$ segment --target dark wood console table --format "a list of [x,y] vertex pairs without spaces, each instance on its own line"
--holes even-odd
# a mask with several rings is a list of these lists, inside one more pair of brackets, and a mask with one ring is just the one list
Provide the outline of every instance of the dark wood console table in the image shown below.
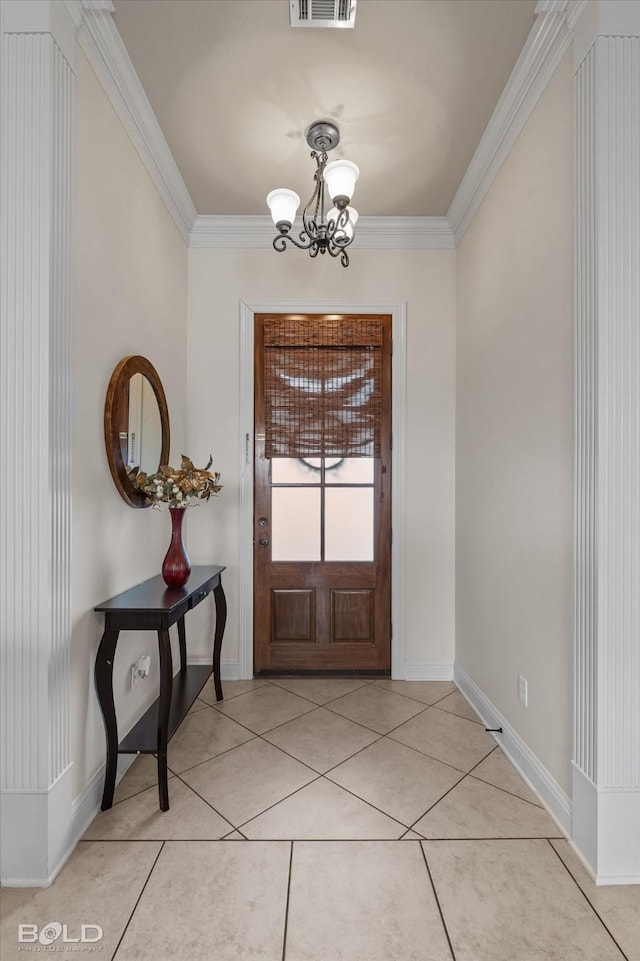
[[[106,774],[101,809],[106,810],[112,806],[115,784],[118,754],[144,753],[157,755],[160,810],[169,810],[167,767],[167,753],[168,743],[213,672],[217,702],[223,699],[220,675],[220,655],[226,619],[226,601],[221,582],[224,566],[195,566],[183,588],[167,588],[160,574],[94,608],[105,615],[105,626],[96,657],[95,678],[97,693],[104,721],[107,746]],[[158,633],[160,676],[159,696],[119,744],[113,693],[113,665],[119,633],[124,630],[152,630]],[[184,615],[196,606],[213,590],[216,618],[212,665],[187,665]],[[174,678],[169,629],[177,623],[180,655],[180,670]]]

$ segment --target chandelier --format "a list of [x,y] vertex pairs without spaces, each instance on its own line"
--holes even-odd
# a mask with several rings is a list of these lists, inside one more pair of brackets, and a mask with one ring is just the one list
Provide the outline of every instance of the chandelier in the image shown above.
[[[336,147],[340,140],[339,129],[332,121],[323,120],[312,123],[306,134],[307,143],[312,148],[311,157],[316,161],[315,184],[313,194],[303,210],[302,217],[303,228],[296,237],[291,231],[301,199],[294,191],[284,188],[273,189],[266,198],[274,224],[279,232],[273,241],[273,247],[280,252],[284,251],[288,242],[303,250],[308,250],[311,257],[328,252],[332,257],[339,257],[343,266],[348,267],[349,259],[346,249],[352,242],[358,213],[350,204],[359,170],[356,164],[347,160],[338,160],[328,163],[328,152]],[[326,192],[330,197],[333,204],[327,212]]]

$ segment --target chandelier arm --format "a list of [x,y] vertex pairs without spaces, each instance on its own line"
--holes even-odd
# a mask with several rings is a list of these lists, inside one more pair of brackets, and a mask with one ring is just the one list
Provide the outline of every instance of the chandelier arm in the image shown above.
[[313,238],[308,235],[305,230],[301,230],[298,235],[299,239],[296,239],[293,235],[289,235],[288,238],[298,249],[307,250],[311,248],[315,242]]
[[304,242],[304,232],[300,232],[300,241],[290,234],[280,234],[273,239],[273,248],[279,252],[285,251],[287,242],[291,243],[299,249],[306,250],[310,249],[314,244],[315,242],[311,237],[308,242]]
[[348,246],[354,241],[354,237],[349,237],[345,235],[344,237],[332,237],[330,242],[341,250]]
[[349,220],[349,216],[347,208],[341,209],[336,217],[328,222],[327,231],[327,239],[335,242],[335,234],[339,231],[344,231],[345,238],[347,238],[345,229]]
[[349,236],[345,229],[349,219],[348,208],[343,208],[339,212],[337,217],[328,223],[327,237],[328,243],[338,249],[335,253],[331,252],[333,256],[337,256],[339,251],[350,245],[353,241],[355,237],[355,231]]
[[338,247],[333,242],[327,246],[326,249],[333,258],[337,258],[339,257],[342,264],[345,267],[349,265],[349,259],[348,255],[346,251],[343,247]]

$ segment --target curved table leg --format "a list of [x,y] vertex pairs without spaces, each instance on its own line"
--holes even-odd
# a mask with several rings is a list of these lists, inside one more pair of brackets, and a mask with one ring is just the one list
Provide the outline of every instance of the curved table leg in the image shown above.
[[116,716],[113,694],[113,665],[116,646],[119,634],[118,630],[105,630],[101,639],[96,658],[94,673],[97,694],[105,728],[106,742],[106,771],[101,810],[106,810],[112,807],[116,778],[118,751],[118,736]]
[[213,673],[216,698],[217,702],[223,700],[223,696],[220,673],[220,665],[221,649],[224,631],[226,623],[227,609],[226,598],[220,581],[213,591],[215,603],[216,615],[216,619],[213,654]]
[[180,668],[181,674],[185,675],[187,668],[186,639],[184,616],[178,619],[177,623],[177,627],[179,642],[180,664]]
[[159,630],[158,635],[160,671],[160,688],[158,710],[157,757],[159,797],[160,808],[163,812],[169,810],[167,763],[168,733],[172,691],[172,679],[173,671],[169,630]]

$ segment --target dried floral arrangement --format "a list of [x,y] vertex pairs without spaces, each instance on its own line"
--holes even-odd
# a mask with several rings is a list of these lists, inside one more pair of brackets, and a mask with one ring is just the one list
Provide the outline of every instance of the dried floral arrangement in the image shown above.
[[165,503],[174,508],[186,508],[199,499],[209,500],[210,496],[217,493],[222,489],[219,472],[211,472],[212,456],[204,469],[197,469],[192,461],[183,454],[181,458],[181,468],[177,469],[170,466],[161,466],[156,474],[147,475],[137,467],[127,472],[131,482],[153,502],[153,506],[159,508],[160,503]]

